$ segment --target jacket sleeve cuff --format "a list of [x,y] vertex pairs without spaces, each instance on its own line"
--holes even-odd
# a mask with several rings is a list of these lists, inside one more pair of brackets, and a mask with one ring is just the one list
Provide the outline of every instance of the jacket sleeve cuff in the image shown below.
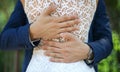
[[96,62],[96,49],[95,51],[94,47],[95,49],[94,42],[90,42],[92,43],[87,43],[92,50],[93,52],[94,57],[93,60],[86,61],[85,59],[86,64],[88,64],[90,66],[95,66]]
[[40,41],[40,40],[41,39],[37,40],[32,41],[29,34],[29,40],[33,47],[34,46],[35,47],[39,45]]
[[40,40],[35,41],[31,41],[29,33],[29,30],[30,24],[27,24],[21,28],[20,28],[19,32],[20,30],[23,36],[23,43],[25,43],[24,46],[25,44],[25,49],[31,49],[35,47],[35,46],[39,46],[38,45],[40,41]]

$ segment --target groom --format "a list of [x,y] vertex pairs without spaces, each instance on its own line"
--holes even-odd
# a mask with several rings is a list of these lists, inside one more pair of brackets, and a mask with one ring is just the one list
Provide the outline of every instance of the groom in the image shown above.
[[[64,37],[68,39],[71,44],[75,44],[78,46],[76,47],[80,46],[80,48],[76,48],[72,47],[74,45],[69,46],[72,49],[66,50],[62,49],[65,48],[66,48],[70,45],[67,41],[65,46],[65,43],[57,43],[45,41],[43,42],[49,46],[49,47],[42,46],[44,47],[42,47],[45,51],[46,49],[46,55],[50,56],[51,57],[51,61],[56,62],[72,62],[81,60],[85,60],[88,65],[90,66],[94,66],[94,67],[96,71],[97,72],[97,63],[98,63],[103,59],[107,57],[111,52],[112,48],[112,41],[111,32],[109,24],[109,20],[107,16],[105,7],[104,0],[99,0],[97,10],[93,20],[91,28],[90,27],[89,38],[88,43],[77,42],[76,38],[75,38],[70,34],[68,33],[60,34],[61,37]],[[10,19],[0,36],[0,49],[6,50],[7,49],[25,49],[25,58],[23,66],[23,72],[25,72],[26,69],[30,61],[32,54],[33,48],[38,45],[39,41],[40,40],[32,42],[29,40],[33,38],[30,38],[30,37],[35,35],[36,34],[31,34],[31,36],[30,35],[31,31],[29,31],[30,29],[30,24],[28,23],[26,15],[25,15],[23,7],[20,1],[21,0],[18,0],[18,2],[13,13],[12,14]],[[49,53],[49,50],[56,51],[54,52],[59,51],[59,52],[66,51],[62,53],[66,53],[66,56],[70,56],[65,58],[67,59],[61,59],[55,58],[59,56],[58,54],[53,54]],[[59,47],[62,50],[55,49]],[[34,38],[32,39],[34,40]]]

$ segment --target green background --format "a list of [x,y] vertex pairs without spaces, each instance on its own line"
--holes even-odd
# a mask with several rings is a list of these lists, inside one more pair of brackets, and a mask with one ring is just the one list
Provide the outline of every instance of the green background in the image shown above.
[[[112,34],[113,38],[114,48],[110,56],[100,62],[99,65],[98,70],[99,68],[99,72],[120,72],[120,0],[105,0],[106,5],[108,14],[110,18],[111,26],[112,30]],[[16,51],[1,51],[0,49],[0,72],[21,72],[22,63],[23,63],[24,50]],[[11,13],[13,10],[17,0],[0,0],[0,33],[7,22],[9,18]]]

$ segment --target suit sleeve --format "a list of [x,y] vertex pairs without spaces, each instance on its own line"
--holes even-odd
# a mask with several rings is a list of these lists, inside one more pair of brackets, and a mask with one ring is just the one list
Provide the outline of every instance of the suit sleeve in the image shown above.
[[30,23],[29,25],[25,12],[24,14],[24,10],[20,1],[21,0],[18,0],[18,1],[14,10],[13,13],[12,13],[10,18],[8,22],[2,32],[0,36],[0,49],[5,50],[11,50],[26,49],[32,49],[33,47],[29,39],[29,31]]
[[88,39],[90,39],[88,43],[88,45],[92,48],[94,55],[94,62],[90,65],[95,65],[103,59],[107,57],[111,52],[113,47],[112,40],[112,38],[110,26],[109,19],[107,15],[105,5],[104,0],[99,0],[98,5],[94,19],[91,27],[91,31],[92,31],[90,35],[91,38]]

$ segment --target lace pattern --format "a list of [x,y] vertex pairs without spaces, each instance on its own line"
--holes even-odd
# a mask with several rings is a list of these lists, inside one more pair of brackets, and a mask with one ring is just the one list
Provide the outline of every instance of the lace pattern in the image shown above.
[[[91,25],[91,23],[93,19],[96,9],[96,0],[25,0],[25,9],[24,9],[27,16],[30,24],[34,22],[43,10],[49,6],[50,4],[54,2],[57,6],[57,9],[55,13],[51,14],[53,16],[57,16],[57,17],[65,15],[77,14],[78,15],[80,20],[80,24],[76,27],[79,27],[79,30],[72,33],[74,34],[74,35],[84,42],[87,42],[88,40],[88,35],[89,29]],[[94,72],[94,69],[93,68],[89,68],[85,63],[86,62],[82,61],[74,63],[67,64],[61,63],[63,64],[57,63],[53,63],[49,61],[49,57],[47,57],[43,54],[44,52],[43,50],[39,49],[34,49],[33,52],[32,58],[28,66],[27,71],[28,72]],[[44,65],[44,69],[43,67]]]
[[30,23],[33,23],[43,10],[49,6],[50,4],[54,2],[57,6],[57,9],[55,13],[51,15],[54,16],[58,16],[69,15],[77,13],[79,17],[81,22],[80,23],[78,26],[79,27],[79,31],[74,32],[75,36],[79,37],[79,39],[85,42],[87,42],[88,38],[88,32],[93,18],[96,8],[96,1],[94,0],[24,0],[26,1],[25,4],[25,11],[27,15],[28,19]]

